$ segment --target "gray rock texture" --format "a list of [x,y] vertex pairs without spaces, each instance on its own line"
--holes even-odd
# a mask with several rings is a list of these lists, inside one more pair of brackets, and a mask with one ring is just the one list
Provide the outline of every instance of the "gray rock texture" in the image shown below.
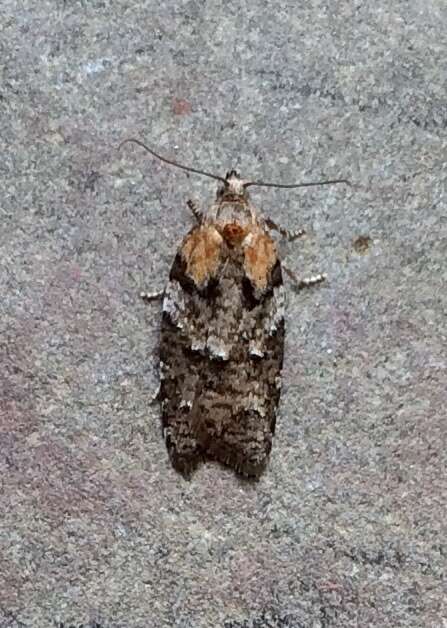
[[[151,0],[2,0],[0,7],[0,313],[0,628],[92,627],[113,628],[446,627],[446,502],[447,222],[446,199],[447,97],[447,6],[444,0],[243,1],[201,0],[158,2]],[[192,222],[185,201],[193,197],[205,208],[215,194],[215,182],[167,167],[131,145],[117,151],[119,141],[137,135],[169,157],[221,174],[235,166],[247,177],[288,182],[345,176],[355,185],[292,190],[253,190],[252,197],[264,213],[288,228],[306,227],[309,235],[284,250],[285,263],[299,275],[328,272],[328,284],[304,293],[290,291],[283,394],[269,470],[257,484],[243,483],[229,470],[208,463],[187,483],[171,469],[161,434],[159,408],[149,402],[157,388],[158,305],[140,302],[138,293],[163,287],[176,246]]]

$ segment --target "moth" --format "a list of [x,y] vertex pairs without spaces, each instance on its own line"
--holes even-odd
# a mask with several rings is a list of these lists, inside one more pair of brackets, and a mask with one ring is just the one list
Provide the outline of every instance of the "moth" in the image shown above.
[[[202,461],[214,460],[230,467],[238,474],[257,480],[266,467],[271,450],[281,389],[285,328],[284,316],[285,298],[281,263],[272,230],[292,241],[305,233],[302,229],[292,234],[277,226],[271,219],[260,216],[250,200],[248,190],[250,186],[298,187],[349,182],[343,179],[288,185],[246,181],[233,169],[223,177],[182,165],[162,157],[139,140],[129,139],[166,163],[219,180],[219,185],[215,201],[206,213],[202,213],[194,202],[189,201],[196,223],[185,237],[176,253],[167,285],[162,295],[141,293],[148,301],[159,296],[163,297],[160,345],[160,392],[162,423],[166,444],[173,467],[187,478]],[[325,276],[321,274],[295,282],[298,288],[312,286],[324,280]]]

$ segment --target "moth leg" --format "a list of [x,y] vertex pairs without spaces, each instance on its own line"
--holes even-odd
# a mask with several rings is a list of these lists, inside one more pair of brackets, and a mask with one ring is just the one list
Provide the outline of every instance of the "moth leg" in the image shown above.
[[164,290],[160,290],[152,292],[143,292],[145,291],[140,292],[140,298],[143,300],[147,302],[151,302],[153,301],[160,300],[164,297],[165,290],[163,289]]
[[198,223],[200,223],[201,222],[203,218],[203,214],[200,210],[198,206],[197,202],[190,199],[190,200],[187,201],[187,205],[188,207],[191,211]]
[[305,288],[311,287],[317,284],[321,283],[327,279],[327,275],[324,273],[322,273],[306,278],[299,279],[291,270],[284,266],[283,268],[288,276],[293,280],[295,287],[298,291]]
[[288,241],[291,242],[301,237],[306,233],[304,229],[299,229],[294,231],[290,231],[285,229],[278,225],[272,220],[269,217],[265,222],[268,227],[276,231],[283,237]]

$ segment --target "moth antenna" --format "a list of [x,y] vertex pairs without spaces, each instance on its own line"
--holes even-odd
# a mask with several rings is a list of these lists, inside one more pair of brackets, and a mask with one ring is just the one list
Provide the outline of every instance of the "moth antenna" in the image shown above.
[[258,181],[247,182],[243,184],[244,188],[251,186],[258,186],[278,188],[296,188],[314,186],[330,185],[342,183],[352,187],[351,181],[344,179],[335,179],[333,180],[328,180],[312,182],[308,182],[295,184],[285,184],[269,183]]
[[134,143],[138,145],[144,149],[152,155],[162,161],[168,164],[184,170],[190,172],[203,175],[225,183],[225,179],[221,177],[205,171],[186,166],[169,159],[160,155],[150,148],[140,140],[133,138],[128,138],[121,142],[118,147],[119,151],[125,143]]

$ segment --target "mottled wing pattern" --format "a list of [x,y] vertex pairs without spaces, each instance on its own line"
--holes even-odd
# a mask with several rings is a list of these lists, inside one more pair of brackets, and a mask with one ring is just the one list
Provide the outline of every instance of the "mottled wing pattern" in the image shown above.
[[164,298],[160,350],[160,363],[162,418],[167,446],[173,466],[187,477],[204,459],[215,460],[231,467],[240,474],[257,478],[265,468],[271,447],[280,392],[284,342],[284,297],[280,262],[276,262],[264,291],[255,290],[245,273],[241,251],[224,246],[220,269],[201,291],[187,274],[182,254],[178,253],[173,265]]

